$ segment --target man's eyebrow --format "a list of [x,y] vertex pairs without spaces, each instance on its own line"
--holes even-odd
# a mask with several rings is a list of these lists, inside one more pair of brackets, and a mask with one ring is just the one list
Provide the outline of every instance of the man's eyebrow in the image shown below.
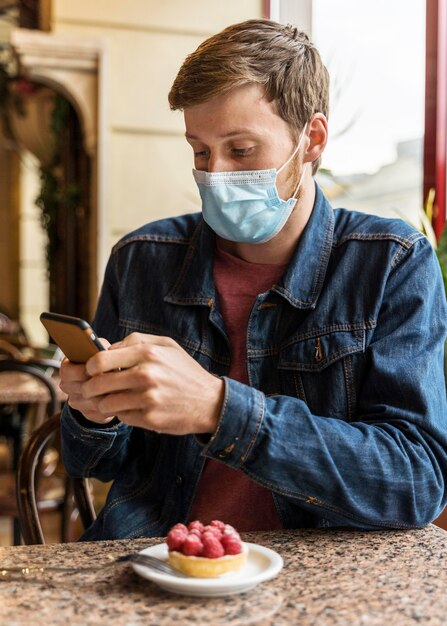
[[[229,138],[234,136],[243,135],[253,135],[257,134],[254,130],[250,129],[237,129],[224,134],[219,136],[221,138]],[[185,131],[185,135],[186,139],[195,140],[200,141],[200,138]]]

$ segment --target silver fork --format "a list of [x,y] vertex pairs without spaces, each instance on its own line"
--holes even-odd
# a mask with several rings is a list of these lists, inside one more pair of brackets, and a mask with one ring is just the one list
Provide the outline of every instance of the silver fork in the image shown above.
[[138,554],[125,555],[117,558],[115,562],[122,562],[129,561],[132,563],[142,565],[160,572],[183,578],[189,578],[188,575],[175,569],[165,561],[153,556],[147,554],[137,553]]
[[178,577],[188,578],[188,576],[172,567],[166,562],[153,556],[145,554],[137,553],[138,554],[123,555],[101,565],[89,566],[82,567],[76,566],[28,566],[0,567],[0,580],[7,580],[9,575],[18,574],[24,576],[28,576],[34,574],[43,574],[47,572],[87,572],[100,571],[109,566],[122,562],[128,562],[142,565],[152,570]]

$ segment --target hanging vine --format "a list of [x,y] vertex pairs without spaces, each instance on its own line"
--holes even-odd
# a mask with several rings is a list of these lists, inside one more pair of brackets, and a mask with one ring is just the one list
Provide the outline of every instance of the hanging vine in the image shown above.
[[46,258],[47,262],[47,271],[50,276],[59,242],[57,226],[57,217],[63,207],[69,211],[75,213],[79,206],[81,197],[81,191],[78,185],[65,185],[62,157],[64,139],[70,113],[70,103],[62,96],[57,94],[51,118],[51,132],[54,143],[53,157],[49,164],[40,166],[40,191],[35,201],[41,212],[40,219],[42,226],[46,232],[47,236]]

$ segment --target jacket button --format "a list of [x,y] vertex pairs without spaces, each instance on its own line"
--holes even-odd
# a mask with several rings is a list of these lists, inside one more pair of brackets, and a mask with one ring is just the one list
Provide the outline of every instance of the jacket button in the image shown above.
[[177,475],[175,479],[175,483],[179,488],[183,483],[183,477],[181,475]]

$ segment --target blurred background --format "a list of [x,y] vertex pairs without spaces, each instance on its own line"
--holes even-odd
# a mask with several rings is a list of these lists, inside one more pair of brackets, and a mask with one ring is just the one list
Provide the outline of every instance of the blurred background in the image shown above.
[[183,114],[170,111],[166,97],[182,60],[206,37],[232,23],[263,16],[294,24],[308,33],[318,47],[331,75],[330,139],[318,180],[334,205],[402,218],[425,230],[432,239],[441,232],[445,217],[446,31],[446,0],[380,0],[360,2],[353,0],[227,0],[221,3],[214,0],[0,0],[0,312],[20,321],[33,343],[45,343],[48,339],[38,320],[39,312],[49,309],[91,319],[105,265],[112,245],[124,234],[150,220],[197,210],[201,207],[192,174],[192,154],[184,139]]

